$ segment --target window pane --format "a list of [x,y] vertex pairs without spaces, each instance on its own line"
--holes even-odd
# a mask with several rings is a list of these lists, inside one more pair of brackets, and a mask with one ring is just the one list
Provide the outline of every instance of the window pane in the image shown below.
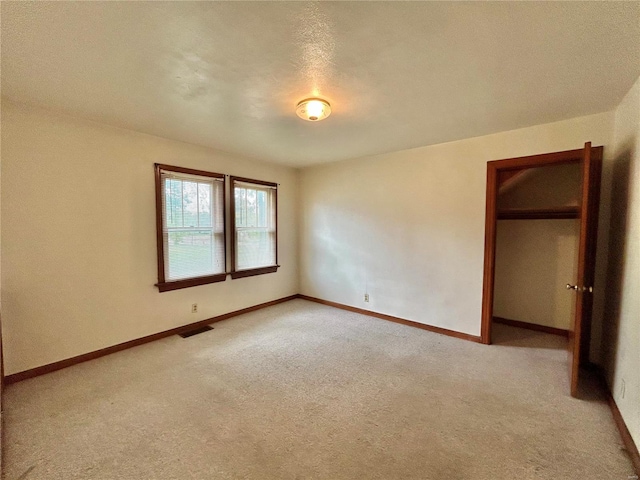
[[235,188],[235,193],[236,227],[245,227],[245,211],[246,207],[245,203],[246,195],[246,189],[242,188]]
[[275,255],[273,238],[271,233],[265,230],[259,229],[248,229],[237,232],[237,269],[243,269],[274,265],[275,261]]
[[183,227],[198,227],[198,210],[197,187],[197,182],[183,181]]
[[212,226],[212,221],[211,204],[212,198],[211,185],[204,183],[199,183],[198,186],[199,217],[199,227],[208,226]]
[[220,262],[219,255],[215,255],[214,249],[213,232],[210,230],[191,230],[187,231],[169,231],[167,240],[168,260],[168,279],[171,280],[200,276],[209,275],[222,271],[222,266]]
[[165,179],[165,186],[166,223],[168,227],[182,227],[182,181],[173,179]]
[[252,189],[247,189],[246,192],[247,216],[246,221],[246,227],[253,227],[257,226],[257,194],[256,190]]
[[257,206],[258,214],[257,225],[260,227],[267,227],[267,193],[264,191],[258,191],[257,196]]

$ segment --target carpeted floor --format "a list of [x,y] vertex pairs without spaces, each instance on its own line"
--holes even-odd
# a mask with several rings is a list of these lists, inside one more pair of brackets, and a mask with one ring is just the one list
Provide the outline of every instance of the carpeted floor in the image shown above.
[[566,357],[562,338],[498,325],[494,346],[484,346],[300,300],[295,300],[216,324],[214,330],[185,339],[175,336],[7,387],[5,402],[5,479],[48,479],[181,479],[431,479],[435,480],[560,479],[627,479],[633,473],[606,403],[595,394],[582,401],[568,397]]

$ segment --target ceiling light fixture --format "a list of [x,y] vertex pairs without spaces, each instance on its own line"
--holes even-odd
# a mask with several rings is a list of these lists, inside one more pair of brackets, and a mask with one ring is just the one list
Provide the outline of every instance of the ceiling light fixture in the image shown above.
[[301,118],[308,121],[319,121],[328,117],[331,112],[331,105],[326,101],[319,98],[309,98],[299,102],[296,107],[296,114]]

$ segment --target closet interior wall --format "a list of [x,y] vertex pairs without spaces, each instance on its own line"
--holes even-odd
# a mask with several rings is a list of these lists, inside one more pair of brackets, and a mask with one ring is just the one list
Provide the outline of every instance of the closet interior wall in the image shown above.
[[497,224],[494,305],[494,318],[511,320],[565,331],[569,330],[575,307],[575,296],[564,287],[568,283],[572,283],[576,276],[579,230],[580,223],[577,216],[581,187],[581,172],[579,163],[574,163],[519,170],[503,184],[498,193],[498,220]]

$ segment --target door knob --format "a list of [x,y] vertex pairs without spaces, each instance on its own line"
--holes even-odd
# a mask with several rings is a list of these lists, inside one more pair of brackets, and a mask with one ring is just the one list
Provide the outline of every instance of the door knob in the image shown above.
[[566,284],[566,289],[569,290],[574,290],[580,292],[587,292],[592,293],[593,291],[593,287],[580,287],[576,285],[574,285]]

